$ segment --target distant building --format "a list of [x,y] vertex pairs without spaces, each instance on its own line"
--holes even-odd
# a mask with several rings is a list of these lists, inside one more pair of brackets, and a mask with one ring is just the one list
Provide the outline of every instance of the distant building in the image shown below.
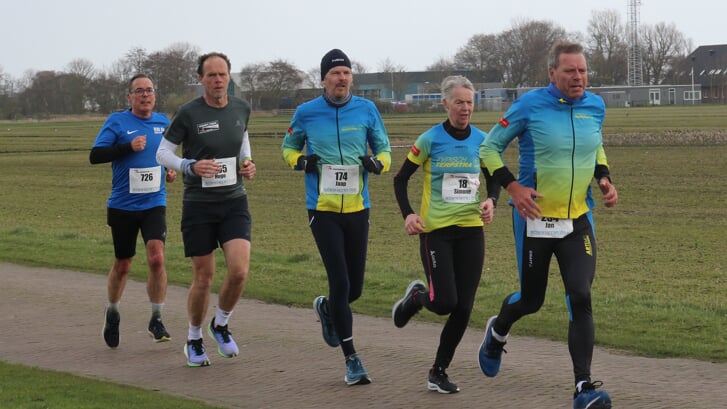
[[709,45],[700,46],[696,49],[687,57],[691,65],[691,75],[697,91],[701,92],[701,102],[708,103],[718,102],[723,103],[727,102],[727,44]]

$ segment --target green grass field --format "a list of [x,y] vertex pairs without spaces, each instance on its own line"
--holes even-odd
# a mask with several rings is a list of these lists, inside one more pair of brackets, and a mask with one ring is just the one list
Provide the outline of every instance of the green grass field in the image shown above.
[[[727,139],[724,128],[727,106],[609,109],[603,137],[621,202],[615,209],[597,207],[595,213],[599,252],[598,270],[592,293],[598,345],[649,357],[677,357],[719,362],[727,362],[727,306],[723,233],[727,228],[727,206],[723,205],[727,183],[722,173],[727,155]],[[110,165],[89,165],[87,153],[104,118],[87,118],[70,121],[0,122],[0,260],[106,274],[113,258],[111,237],[105,222],[105,205],[110,189]],[[253,246],[251,275],[245,297],[289,305],[308,307],[313,297],[327,290],[323,268],[306,222],[302,174],[288,169],[280,157],[279,147],[290,117],[256,116],[251,122],[252,147],[259,174],[248,185],[253,223]],[[406,235],[393,193],[392,173],[371,178],[372,203],[370,242],[366,282],[362,298],[353,305],[356,312],[388,317],[392,304],[410,279],[422,278],[417,239]],[[496,313],[504,296],[518,289],[507,195],[504,189],[494,223],[486,227],[486,260],[471,325],[481,329],[490,315]],[[559,273],[554,262],[546,302],[541,311],[518,322],[512,333],[565,341],[567,315]],[[167,262],[170,282],[186,286],[191,278],[189,261],[183,257],[179,225],[182,184],[169,185]],[[392,170],[397,170],[418,133],[444,119],[444,114],[432,115],[397,115],[384,118],[394,146]],[[40,371],[0,363],[0,376],[42,377]],[[86,388],[108,388],[112,393],[127,394],[127,388],[68,378],[67,382]],[[488,131],[500,113],[476,113],[472,124]],[[146,270],[143,258],[135,259],[133,278],[145,280]],[[410,198],[418,205],[421,171],[410,184]],[[416,319],[442,321],[431,313],[422,313]],[[516,153],[511,149],[504,155],[512,166],[516,161]],[[52,407],[82,407],[70,402]]]

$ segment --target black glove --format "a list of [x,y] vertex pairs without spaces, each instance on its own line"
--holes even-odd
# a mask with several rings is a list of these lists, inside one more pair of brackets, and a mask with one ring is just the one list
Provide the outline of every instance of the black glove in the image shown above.
[[384,166],[382,162],[376,158],[372,156],[359,156],[359,158],[362,162],[364,168],[369,172],[379,175],[381,172]]
[[297,167],[296,165],[297,170],[303,170],[307,173],[313,173],[317,172],[317,163],[320,158],[317,154],[313,154],[306,156],[304,155],[299,157],[297,161]]

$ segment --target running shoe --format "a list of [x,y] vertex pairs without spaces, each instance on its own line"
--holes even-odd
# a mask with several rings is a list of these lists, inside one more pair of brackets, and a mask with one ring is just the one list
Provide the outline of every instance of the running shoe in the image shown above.
[[595,390],[603,385],[601,381],[595,381],[594,383],[586,382],[581,385],[580,391],[576,390],[574,394],[574,409],[611,409],[612,406],[611,399],[607,391],[599,391]]
[[354,353],[346,358],[346,374],[344,379],[348,386],[357,384],[362,385],[368,384],[372,381],[368,373],[365,369],[362,363],[358,354]]
[[501,363],[502,353],[505,352],[504,348],[505,342],[501,342],[494,338],[492,334],[493,329],[492,328],[497,316],[493,316],[488,320],[484,338],[479,350],[479,364],[482,371],[487,377],[494,377],[497,375]]
[[455,384],[450,381],[448,376],[444,368],[438,366],[430,369],[428,377],[428,389],[431,391],[436,391],[440,393],[445,394],[456,393],[460,391],[459,387]]
[[160,317],[152,317],[149,323],[148,330],[149,334],[156,343],[170,341],[171,338],[164,325]]
[[104,318],[103,337],[105,342],[110,348],[114,348],[118,347],[119,343],[119,333],[120,315],[118,311],[110,311],[107,307],[104,312],[105,320]]
[[332,347],[336,347],[340,345],[340,340],[334,327],[332,319],[326,307],[328,302],[327,298],[323,296],[317,296],[313,303],[314,310],[322,326],[322,335],[325,342]]
[[187,359],[187,365],[190,367],[201,367],[210,365],[210,361],[206,353],[202,338],[194,340],[188,340],[186,344],[184,349],[184,353]]
[[414,280],[407,287],[404,297],[398,300],[394,305],[392,309],[392,318],[396,327],[401,328],[405,326],[412,317],[422,309],[422,305],[415,303],[414,298],[418,293],[427,291],[423,282],[419,280]]
[[215,339],[218,344],[218,348],[217,350],[220,356],[227,358],[231,358],[236,356],[240,353],[238,347],[228,329],[228,325],[220,326],[216,326],[213,318],[208,328],[209,334]]

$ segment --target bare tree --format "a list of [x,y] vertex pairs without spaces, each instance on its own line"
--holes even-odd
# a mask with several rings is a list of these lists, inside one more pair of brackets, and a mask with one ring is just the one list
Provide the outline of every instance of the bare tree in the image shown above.
[[356,60],[352,60],[351,62],[352,66],[352,72],[355,74],[364,74],[368,72],[368,68],[362,63]]
[[265,63],[254,63],[243,66],[240,72],[240,77],[241,83],[238,84],[241,88],[244,95],[246,95],[245,99],[250,102],[252,110],[259,109],[261,96],[259,94],[259,90],[262,85],[262,78],[264,74],[265,67]]
[[457,70],[457,66],[453,58],[440,57],[436,60],[430,65],[425,68],[425,71],[450,72]]
[[322,87],[321,83],[320,74],[320,67],[312,67],[303,73],[303,77],[302,81],[303,87],[308,88],[314,88],[314,89]]
[[674,65],[675,59],[686,54],[689,51],[685,51],[689,43],[681,32],[676,27],[674,23],[665,23],[661,22],[654,25],[646,25],[642,26],[643,55],[643,65],[645,73],[645,83],[652,84],[662,84],[668,73]]
[[284,96],[291,95],[299,86],[303,80],[301,73],[294,65],[282,59],[269,62],[265,68],[265,75],[260,78],[261,90],[264,90],[264,94],[267,104],[263,103],[270,109],[277,109],[283,102],[282,100]]
[[157,101],[158,110],[168,110],[172,108],[166,105],[169,98],[177,100],[181,97],[186,100],[193,92],[192,84],[196,84],[196,77],[195,72],[199,55],[198,48],[187,43],[176,43],[161,51],[152,53],[148,57],[141,72],[150,75],[155,82],[155,86],[158,90]]
[[0,95],[6,95],[10,94],[9,87],[11,80],[9,79],[9,75],[4,72],[4,68],[0,64]]
[[86,78],[90,80],[95,76],[96,70],[93,64],[90,60],[83,58],[79,58],[71,61],[66,65],[66,72],[70,74],[74,74]]
[[134,75],[143,71],[147,62],[148,56],[147,51],[141,47],[134,47],[125,54],[123,59],[118,61],[119,69],[119,73],[124,75],[124,81]]
[[627,69],[628,47],[625,41],[626,36],[625,27],[621,21],[620,14],[615,10],[602,10],[592,12],[587,28],[586,53],[588,57],[589,77],[589,84],[596,86],[607,85],[618,85],[625,84],[627,79]]
[[471,37],[465,46],[461,47],[455,55],[453,61],[455,67],[472,71],[476,73],[474,78],[470,78],[475,82],[482,82],[501,81],[503,77],[503,70],[500,61],[500,54],[498,36],[491,34],[479,34]]
[[501,62],[503,66],[504,77],[505,83],[515,87],[529,87],[544,86],[550,83],[547,70],[547,56],[552,44],[557,40],[570,39],[563,28],[549,21],[542,21],[524,20],[513,24],[512,28],[498,36]]
[[106,114],[108,114],[116,110],[122,109],[128,105],[126,97],[127,91],[127,86],[126,82],[112,72],[99,72],[91,82],[87,96],[91,102],[95,111]]
[[403,99],[408,83],[406,67],[402,65],[394,63],[389,57],[379,63],[379,72],[386,74],[391,79],[390,85],[392,93],[392,100]]

